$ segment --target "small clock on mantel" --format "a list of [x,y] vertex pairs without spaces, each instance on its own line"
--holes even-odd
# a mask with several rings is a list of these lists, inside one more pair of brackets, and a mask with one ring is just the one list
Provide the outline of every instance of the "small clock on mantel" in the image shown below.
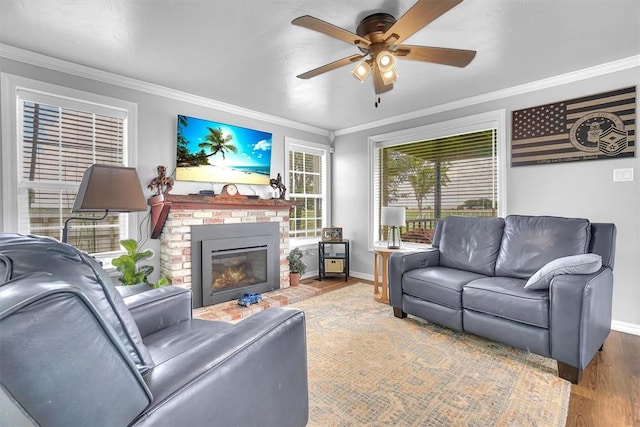
[[238,187],[234,184],[228,184],[224,185],[220,194],[220,196],[229,197],[240,197],[244,198],[246,196],[242,196],[239,192]]

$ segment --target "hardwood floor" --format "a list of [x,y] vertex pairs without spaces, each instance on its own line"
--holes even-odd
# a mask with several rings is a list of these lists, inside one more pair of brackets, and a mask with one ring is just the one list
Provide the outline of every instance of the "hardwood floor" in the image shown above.
[[640,336],[612,331],[605,343],[603,351],[598,353],[584,372],[582,380],[579,385],[572,385],[571,396],[566,426],[640,426]]
[[[598,353],[584,372],[582,382],[578,385],[572,385],[569,407],[566,426],[593,427],[640,426],[640,336],[612,331],[605,343],[603,351]],[[318,280],[312,279],[305,279],[304,283],[320,290],[321,293],[337,289],[360,282],[371,283],[366,280],[351,278],[346,282],[340,277]]]

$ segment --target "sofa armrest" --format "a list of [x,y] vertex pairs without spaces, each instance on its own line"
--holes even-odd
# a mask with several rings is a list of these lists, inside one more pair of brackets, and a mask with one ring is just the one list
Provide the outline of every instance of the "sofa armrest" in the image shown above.
[[[199,343],[156,366],[144,377],[154,397],[154,402],[134,425],[155,426],[194,425],[229,426],[233,425],[294,427],[306,425],[308,418],[308,392],[305,319],[302,311],[290,308],[274,307],[256,314],[232,326],[221,331],[212,327],[213,333],[205,339],[206,334],[198,333]],[[210,321],[195,319],[190,322],[207,322],[199,326],[204,329]]]
[[125,303],[136,323],[140,331],[141,336],[144,337],[165,328],[175,324],[192,318],[192,294],[190,290],[175,286],[167,286],[128,296],[124,298]]
[[610,332],[611,323],[613,275],[611,269],[604,267],[594,274],[582,275],[571,274],[556,276],[551,282],[549,291],[550,303],[550,352],[552,358],[581,370],[585,368],[602,345]]
[[390,303],[393,307],[402,308],[402,277],[405,272],[415,269],[424,267],[435,266],[439,265],[439,249],[431,248],[433,249],[423,250],[415,252],[395,252],[390,255],[389,260],[389,269],[388,276]]

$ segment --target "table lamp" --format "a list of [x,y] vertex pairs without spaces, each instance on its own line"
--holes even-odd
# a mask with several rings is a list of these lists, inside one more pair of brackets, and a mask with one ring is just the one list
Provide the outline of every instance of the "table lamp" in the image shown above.
[[400,248],[401,242],[400,235],[398,227],[405,225],[405,207],[382,207],[381,220],[381,224],[384,226],[389,226],[388,237],[388,249],[396,249]]
[[146,201],[141,186],[136,169],[131,167],[94,164],[85,171],[72,209],[72,213],[81,212],[104,212],[102,217],[70,217],[65,221],[62,236],[62,242],[67,242],[68,238],[69,222],[73,220],[80,220],[99,221],[105,219],[111,212],[122,213],[146,210]]

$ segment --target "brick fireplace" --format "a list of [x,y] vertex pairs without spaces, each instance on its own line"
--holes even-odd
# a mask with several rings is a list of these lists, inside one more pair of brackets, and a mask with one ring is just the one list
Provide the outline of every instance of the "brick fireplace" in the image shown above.
[[[246,223],[252,230],[273,229],[273,225],[265,226],[269,223],[277,223],[276,232],[279,236],[279,253],[275,255],[278,269],[275,280],[281,289],[289,286],[289,271],[286,257],[289,251],[289,217],[291,202],[277,199],[252,199],[242,196],[226,196],[170,195],[156,196],[148,201],[152,208],[152,227],[160,239],[160,271],[175,285],[192,289],[194,308],[201,307],[208,299],[202,292],[203,271],[212,267],[201,265],[201,237],[196,237],[196,241],[192,243],[192,233],[205,230],[205,241],[214,243],[219,233],[215,231],[206,231],[209,226],[234,224],[240,227]],[[265,223],[264,227],[260,227],[260,223]],[[210,281],[206,271],[204,275]],[[208,243],[202,246],[212,245]]]

